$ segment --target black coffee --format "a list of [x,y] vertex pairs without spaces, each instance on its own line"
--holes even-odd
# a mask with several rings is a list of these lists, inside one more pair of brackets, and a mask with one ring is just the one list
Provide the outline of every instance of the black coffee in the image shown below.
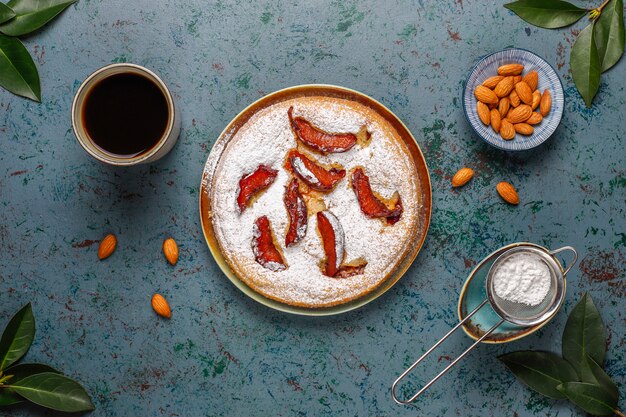
[[169,114],[166,98],[160,88],[152,81],[142,75],[131,73],[122,73],[109,76],[96,83],[88,93],[83,105],[83,124],[91,140],[104,151],[117,157],[130,158],[141,154],[152,148],[161,138],[165,132],[167,126]]

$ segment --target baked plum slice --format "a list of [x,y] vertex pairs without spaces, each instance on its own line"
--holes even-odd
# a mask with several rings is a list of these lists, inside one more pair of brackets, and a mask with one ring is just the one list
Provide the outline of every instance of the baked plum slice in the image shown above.
[[262,164],[253,172],[242,176],[239,182],[239,190],[237,198],[237,204],[241,214],[250,205],[253,198],[266,189],[273,183],[276,178],[278,171]]
[[388,224],[392,225],[399,221],[403,211],[402,203],[399,194],[394,194],[395,203],[388,205],[377,196],[373,192],[368,178],[363,169],[359,167],[354,170],[351,177],[352,187],[355,193],[362,212],[368,217],[373,218],[385,218]]
[[288,109],[288,115],[292,129],[296,135],[303,143],[311,148],[323,153],[336,153],[345,152],[352,148],[357,142],[357,136],[352,133],[329,133],[318,128],[302,117],[293,117],[293,106]]

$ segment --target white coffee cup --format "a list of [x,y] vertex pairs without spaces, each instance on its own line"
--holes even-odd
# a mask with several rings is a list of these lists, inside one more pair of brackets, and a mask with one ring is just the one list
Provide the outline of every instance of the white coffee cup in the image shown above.
[[[87,153],[96,159],[104,163],[117,166],[128,166],[154,162],[166,155],[172,148],[177,141],[180,131],[180,117],[172,96],[165,83],[153,72],[144,67],[135,64],[125,63],[106,65],[92,73],[80,86],[74,98],[71,112],[72,126],[77,140]],[[168,119],[164,133],[154,146],[144,152],[132,157],[123,157],[106,152],[96,145],[90,137],[84,124],[84,103],[92,87],[102,80],[110,76],[124,73],[128,73],[141,75],[153,82],[161,91],[165,97],[168,109]]]

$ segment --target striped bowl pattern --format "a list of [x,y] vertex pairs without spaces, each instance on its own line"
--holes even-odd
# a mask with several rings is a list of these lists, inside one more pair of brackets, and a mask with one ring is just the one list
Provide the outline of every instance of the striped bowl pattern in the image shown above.
[[[464,112],[471,127],[484,141],[497,148],[509,151],[521,151],[531,149],[540,145],[550,137],[560,123],[564,108],[564,98],[563,87],[559,77],[554,68],[538,55],[524,49],[510,48],[485,56],[474,66],[470,72],[464,88],[463,99]],[[476,109],[476,100],[474,96],[474,89],[486,79],[497,74],[497,68],[502,65],[510,63],[519,63],[525,66],[524,74],[533,69],[537,71],[539,76],[538,88],[542,93],[545,88],[552,93],[552,107],[550,112],[540,124],[534,126],[534,133],[529,136],[518,135],[512,140],[508,141],[503,139],[490,126],[486,126],[480,121]]]

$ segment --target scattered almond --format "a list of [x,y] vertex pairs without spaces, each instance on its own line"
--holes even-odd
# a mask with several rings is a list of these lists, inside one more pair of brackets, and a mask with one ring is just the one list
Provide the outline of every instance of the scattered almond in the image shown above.
[[491,125],[495,132],[499,132],[501,124],[501,118],[499,110],[495,109],[492,109],[490,113],[490,121]]
[[491,89],[495,88],[498,83],[503,79],[504,79],[504,76],[495,76],[488,78],[481,84],[484,86]]
[[521,104],[521,105],[513,109],[508,113],[507,118],[510,122],[514,124],[523,122],[527,120],[532,114],[532,110],[530,106],[525,104]]
[[540,112],[543,117],[547,116],[549,113],[551,109],[552,102],[552,98],[550,92],[546,89],[543,93],[541,98],[540,105]]
[[501,182],[497,184],[496,189],[498,193],[506,202],[510,204],[515,205],[519,204],[519,197],[517,192],[511,184],[507,182]]
[[512,91],[509,97],[510,105],[513,107],[517,107],[520,105],[521,101],[516,91]]
[[460,187],[464,185],[468,182],[470,181],[474,174],[474,171],[469,168],[465,167],[457,171],[457,172],[453,177],[451,183],[452,183],[452,187]]
[[168,261],[171,265],[176,265],[178,260],[179,252],[177,244],[173,238],[167,238],[163,243],[162,249],[165,256]]
[[498,107],[499,112],[501,116],[501,119],[505,117],[506,117],[510,107],[510,102],[508,97],[505,97],[500,100]]
[[543,120],[543,118],[540,113],[536,112],[532,112],[531,116],[524,122],[530,125],[535,125],[539,123]]
[[524,123],[518,123],[513,125],[516,132],[523,135],[528,136],[533,134],[534,133],[534,129],[530,124]]
[[516,84],[515,85],[515,90],[521,101],[525,103],[526,104],[531,105],[533,100],[532,91],[528,85],[523,81],[521,81]]
[[533,93],[533,95],[531,107],[533,111],[539,106],[541,99],[541,93],[537,90],[536,89]]
[[98,256],[100,260],[105,259],[112,255],[116,248],[117,244],[117,239],[113,234],[109,234],[102,240],[99,246],[98,252]]
[[163,296],[159,294],[154,294],[151,301],[152,307],[155,312],[160,316],[166,318],[171,318],[171,310],[167,302]]
[[499,82],[494,89],[494,93],[495,93],[497,97],[501,98],[509,95],[513,90],[515,86],[513,77],[508,76],[510,77],[506,77]]
[[502,119],[501,122],[500,130],[499,132],[501,137],[505,140],[512,140],[515,136],[516,133],[513,124],[506,119]]
[[490,89],[484,86],[480,85],[481,86],[477,86],[474,93],[477,100],[486,104],[493,103],[498,103],[498,98],[494,92]]
[[499,76],[500,75],[505,76],[509,76],[513,75],[513,76],[521,74],[524,68],[524,66],[520,64],[512,63],[514,64],[508,64],[500,66],[497,71]]
[[537,89],[538,81],[538,75],[537,71],[533,70],[534,71],[529,71],[523,78],[522,80],[528,85],[533,92]]

